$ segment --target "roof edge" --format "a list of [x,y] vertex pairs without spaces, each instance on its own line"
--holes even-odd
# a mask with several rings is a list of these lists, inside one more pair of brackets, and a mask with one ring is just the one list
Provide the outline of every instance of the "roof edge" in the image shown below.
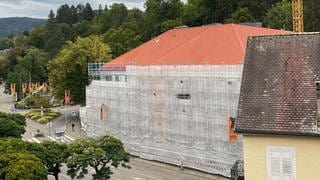
[[278,131],[270,131],[254,130],[242,129],[236,128],[235,131],[236,133],[245,134],[255,134],[272,135],[286,135],[301,136],[318,137],[320,137],[320,132],[319,134],[315,133],[306,133],[294,132]]

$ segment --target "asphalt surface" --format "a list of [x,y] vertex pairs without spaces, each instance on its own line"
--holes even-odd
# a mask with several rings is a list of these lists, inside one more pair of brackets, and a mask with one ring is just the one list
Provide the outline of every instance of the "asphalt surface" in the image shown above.
[[[214,175],[190,169],[180,169],[180,167],[163,163],[141,159],[136,157],[131,157],[130,162],[131,169],[121,168],[111,168],[114,173],[111,177],[112,180],[227,180],[227,178],[218,175]],[[78,112],[79,108],[78,106],[70,106],[66,107],[54,108],[61,112],[61,116],[55,119],[50,123],[46,124],[40,124],[27,118],[27,123],[26,132],[23,136],[23,140],[31,142],[35,142],[39,143],[44,140],[49,140],[64,143],[70,143],[81,136],[80,131],[80,121],[78,117],[72,116],[72,112]],[[11,112],[14,101],[14,97],[9,95],[3,94],[3,86],[0,84],[0,111],[7,112]],[[67,180],[72,179],[66,175],[67,168],[64,166],[61,168],[62,172],[59,176],[60,180]],[[44,137],[40,138],[33,137],[37,130],[44,134]],[[90,167],[89,174],[83,179],[92,179],[91,173],[92,175],[95,171]],[[62,136],[57,136],[56,132],[61,130],[64,132]],[[25,114],[26,110],[17,110],[17,113]],[[53,180],[54,176],[48,176],[48,180]],[[75,126],[72,128],[72,123]]]

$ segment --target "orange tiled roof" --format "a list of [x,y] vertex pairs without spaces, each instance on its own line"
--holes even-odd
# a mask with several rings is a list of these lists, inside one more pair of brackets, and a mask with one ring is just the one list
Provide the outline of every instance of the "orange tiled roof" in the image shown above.
[[122,55],[105,65],[104,68],[108,69],[108,67],[123,67],[128,64],[141,65],[193,65],[208,64],[212,65],[219,64],[225,64],[229,65],[243,63],[244,59],[246,44],[248,36],[282,34],[288,34],[293,32],[287,31],[270,29],[234,24],[225,24],[223,25],[211,25],[198,27],[175,29],[170,30],[158,36],[130,51]]

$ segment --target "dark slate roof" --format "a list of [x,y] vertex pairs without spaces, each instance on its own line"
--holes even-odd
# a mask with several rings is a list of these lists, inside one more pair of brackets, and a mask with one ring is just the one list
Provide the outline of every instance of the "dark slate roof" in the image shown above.
[[320,33],[305,33],[301,34],[269,36],[250,37],[248,41],[243,73],[237,118],[235,126],[236,132],[245,133],[256,133],[306,135],[318,135],[317,129],[317,97],[315,83],[318,76],[320,80]]

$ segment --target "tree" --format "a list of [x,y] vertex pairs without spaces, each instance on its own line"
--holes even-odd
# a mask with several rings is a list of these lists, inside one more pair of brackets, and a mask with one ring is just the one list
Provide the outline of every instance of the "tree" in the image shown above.
[[94,13],[92,9],[90,4],[88,3],[87,2],[85,7],[86,8],[84,8],[82,13],[84,18],[84,20],[89,21],[91,21],[93,19],[94,15]]
[[106,42],[110,46],[113,56],[113,57],[117,57],[130,50],[136,47],[140,44],[141,44],[141,37],[131,30],[130,29],[120,28],[115,28],[117,29],[111,28],[104,34],[104,42]]
[[23,67],[24,68],[25,68],[28,73],[29,80],[33,82],[44,82],[47,80],[47,76],[45,70],[45,66],[48,60],[47,59],[45,56],[45,54],[38,49],[36,48],[31,48],[27,50],[27,54],[23,57],[18,57],[18,65]]
[[264,19],[264,25],[269,28],[281,29],[292,30],[292,18],[291,1],[283,0],[282,1],[277,3],[270,8],[267,13]]
[[110,28],[116,28],[120,26],[124,21],[127,17],[128,13],[128,9],[127,8],[124,4],[120,3],[120,4],[115,3],[111,5],[109,10],[107,9],[103,11],[101,15],[99,20],[101,25],[102,25],[102,32],[104,32],[108,30]]
[[161,32],[161,24],[166,21],[169,20],[174,20],[180,18],[181,16],[183,4],[180,0],[166,0],[168,1],[160,0],[147,0],[145,4],[146,9],[145,14],[146,31],[149,38],[153,37],[157,35]]
[[45,30],[44,26],[39,26],[35,27],[29,34],[29,37],[28,44],[31,46],[35,47],[39,49],[43,49],[44,48],[45,40],[46,42],[45,37]]
[[52,9],[50,9],[50,11],[48,15],[48,21],[53,21],[55,19],[55,15]]
[[21,138],[21,135],[25,133],[25,128],[26,124],[25,117],[19,114],[7,114],[9,113],[0,112],[0,137],[12,137]]
[[320,3],[316,0],[305,0],[304,2],[303,0],[304,10],[304,31],[309,32],[319,32],[320,30],[320,13],[319,9],[320,7]]
[[69,146],[71,152],[73,152],[71,156],[67,159],[67,163],[68,169],[67,174],[72,178],[76,177],[79,178],[83,178],[88,172],[87,168],[90,166],[95,169],[95,174],[93,174],[93,179],[109,179],[112,173],[110,167],[111,166],[117,168],[120,164],[123,167],[129,168],[129,166],[125,163],[129,162],[129,155],[124,149],[123,145],[121,141],[111,136],[104,136],[97,138],[91,138],[79,139]]
[[145,27],[144,12],[136,8],[132,9],[131,8],[128,12],[128,16],[127,17],[121,25],[120,27],[125,29],[129,29],[133,31],[136,35],[139,35],[142,39],[140,40],[144,41],[148,40],[146,36],[146,33],[145,28],[141,28],[141,27]]
[[254,19],[251,13],[247,7],[243,7],[245,8],[241,8],[233,13],[232,12],[231,19],[228,21],[235,23],[249,22],[253,22],[254,20]]
[[8,76],[6,81],[6,85],[5,87],[7,91],[10,91],[10,84],[16,84],[16,88],[18,95],[19,100],[22,96],[22,91],[21,87],[22,83],[33,82],[46,82],[47,80],[47,73],[45,67],[48,61],[45,54],[43,52],[36,48],[29,48],[31,49],[27,49],[27,53],[26,55],[22,57],[22,56],[17,57],[17,65],[14,66],[13,70],[8,73]]
[[[75,21],[74,15],[72,11],[72,7],[71,9],[68,4],[63,4],[65,5],[62,5],[58,8],[56,18],[57,22],[62,23],[66,23],[66,24],[70,25],[76,22]],[[73,8],[74,10],[74,5]]]
[[[247,7],[252,14],[253,17],[258,21],[263,21],[264,17],[269,9],[276,3],[282,1],[280,0],[256,0],[252,1],[244,0],[238,0],[238,8],[242,8]],[[291,3],[291,0],[290,1]]]
[[230,16],[237,6],[237,1],[229,0],[188,0],[188,3],[184,6],[183,10],[183,14],[184,20],[186,25],[191,26],[197,26],[206,24],[217,23],[222,23],[226,21]]
[[0,156],[0,164],[6,164],[6,166],[4,167],[0,167],[1,169],[0,177],[2,177],[9,180],[12,179],[12,180],[19,179],[45,179],[47,178],[47,174],[46,170],[38,158],[37,158],[33,155],[29,153],[21,152],[17,153],[11,153],[5,156],[4,155]]
[[39,159],[35,156],[27,151],[26,150],[27,146],[25,142],[20,139],[12,138],[8,138],[4,139],[0,139],[0,179],[6,179],[10,180],[21,179],[47,179],[47,172],[45,168]]
[[179,26],[183,25],[182,19],[178,18],[178,19],[171,20],[173,19],[167,20],[161,23],[161,32],[164,32],[173,28]]
[[8,49],[9,48],[8,41],[7,43],[8,39],[6,38],[0,38],[0,50]]
[[74,38],[74,36],[72,28],[68,24],[64,23],[51,23],[48,21],[46,25],[45,38],[46,40],[44,46],[44,50],[49,54],[50,58],[53,58],[59,51],[63,46],[67,40],[73,40]]
[[33,154],[40,159],[45,166],[47,170],[48,174],[54,176],[56,180],[58,180],[60,176],[58,176],[61,171],[60,168],[67,157],[70,155],[66,144],[60,144],[56,142],[52,141],[44,141],[39,144],[37,143],[29,143],[27,147],[28,151]]
[[9,63],[8,58],[7,58],[4,56],[0,55],[0,79],[2,79],[6,78],[8,71],[9,73],[8,69]]
[[28,40],[27,36],[23,35],[19,35],[13,38],[13,44],[15,48],[22,48],[27,46]]
[[89,84],[89,81],[87,73],[87,63],[101,62],[105,62],[111,59],[111,51],[109,47],[102,42],[102,38],[98,36],[91,36],[84,38],[77,38],[76,42],[67,41],[67,43],[57,56],[57,57],[50,62],[48,67],[49,71],[49,80],[54,89],[54,94],[59,98],[63,99],[65,90],[71,90],[71,98],[74,103],[78,103],[83,104],[85,101],[85,86]]

